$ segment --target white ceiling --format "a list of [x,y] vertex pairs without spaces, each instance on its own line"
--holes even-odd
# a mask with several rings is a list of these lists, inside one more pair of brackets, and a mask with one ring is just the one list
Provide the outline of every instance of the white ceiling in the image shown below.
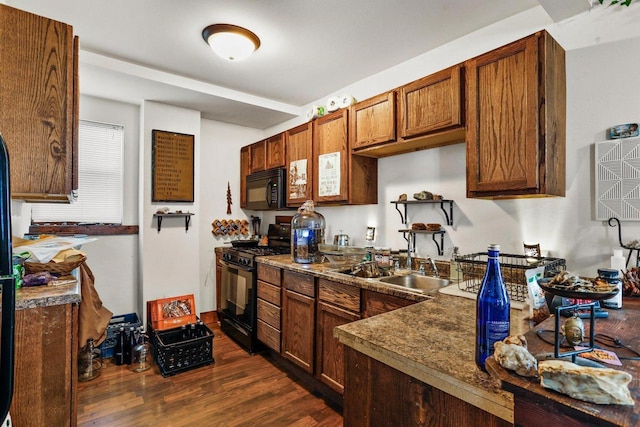
[[[6,4],[73,25],[74,31],[80,38],[80,93],[134,103],[151,100],[201,111],[204,118],[264,129],[303,114],[303,106],[337,91],[349,85],[474,31],[539,5],[538,0],[326,0],[313,2],[306,0],[123,0],[96,1],[77,0],[5,0]],[[216,57],[201,37],[202,28],[214,23],[230,23],[248,28],[259,36],[262,44],[253,56],[241,62],[231,63]]]

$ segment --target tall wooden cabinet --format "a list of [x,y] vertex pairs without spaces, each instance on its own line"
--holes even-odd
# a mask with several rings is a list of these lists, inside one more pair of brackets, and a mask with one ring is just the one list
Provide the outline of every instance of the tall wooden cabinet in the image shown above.
[[0,4],[0,64],[0,130],[7,145],[11,163],[12,197],[32,201],[51,201],[69,202],[77,185],[78,80],[78,41],[73,35],[73,28],[66,24]]
[[287,175],[287,191],[286,196],[287,206],[293,207],[301,205],[307,200],[312,199],[313,156],[312,151],[313,127],[311,121],[286,131],[285,142],[286,148],[285,152]]
[[565,196],[566,99],[565,54],[560,45],[544,30],[533,35],[467,61],[465,65],[467,70],[467,129],[466,133],[467,151],[467,196],[492,198],[522,196]]
[[348,109],[343,109],[319,118],[313,122],[313,158],[314,162],[313,189],[314,201],[321,203],[371,204],[377,203],[377,159],[353,155],[349,149],[348,130]]

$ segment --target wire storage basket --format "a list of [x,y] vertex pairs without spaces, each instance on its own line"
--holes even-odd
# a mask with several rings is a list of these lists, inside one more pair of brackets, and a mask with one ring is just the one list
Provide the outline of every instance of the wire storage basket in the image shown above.
[[[533,257],[522,255],[504,254],[500,254],[500,266],[502,274],[509,296],[512,301],[517,301],[524,302],[528,295],[527,283],[525,275],[526,270],[545,266],[544,276],[551,276],[566,269],[566,260],[561,258],[539,257]],[[488,261],[488,252],[480,252],[462,256],[458,259],[463,275],[462,281],[459,282],[459,289],[477,294],[479,292],[486,269]]]

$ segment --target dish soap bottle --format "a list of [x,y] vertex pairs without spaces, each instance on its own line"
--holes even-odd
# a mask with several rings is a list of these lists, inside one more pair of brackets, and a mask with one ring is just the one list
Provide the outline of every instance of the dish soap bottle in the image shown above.
[[494,343],[502,340],[510,335],[510,301],[500,269],[499,256],[500,247],[496,244],[489,244],[488,249],[488,260],[486,270],[477,299],[476,308],[476,333],[475,360],[477,365],[481,370],[486,371],[485,364],[486,359],[494,352]]
[[459,249],[456,245],[453,249],[452,256],[450,262],[450,282],[458,282],[462,280],[462,272],[461,267],[459,261]]

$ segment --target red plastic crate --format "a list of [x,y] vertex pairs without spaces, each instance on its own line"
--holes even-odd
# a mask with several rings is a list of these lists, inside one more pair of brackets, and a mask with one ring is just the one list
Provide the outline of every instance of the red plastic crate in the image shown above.
[[189,295],[179,296],[149,301],[147,302],[148,320],[154,330],[160,331],[173,328],[176,328],[189,323],[196,323],[197,319],[194,298],[193,294]]

